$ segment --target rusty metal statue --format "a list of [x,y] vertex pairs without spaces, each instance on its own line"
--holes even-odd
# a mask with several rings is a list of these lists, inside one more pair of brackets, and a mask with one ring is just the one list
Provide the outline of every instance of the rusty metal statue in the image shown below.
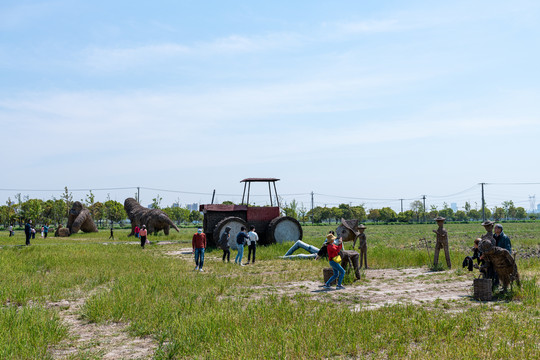
[[448,244],[448,235],[447,230],[443,227],[445,219],[444,217],[438,216],[435,220],[438,226],[438,229],[432,230],[436,235],[436,243],[434,255],[434,260],[433,265],[435,268],[438,264],[439,253],[442,247],[444,249],[447,266],[450,270],[451,266],[451,263]]
[[494,224],[492,221],[486,220],[481,224],[486,230],[486,234],[482,235],[481,239],[484,240],[489,240],[494,247],[496,245],[496,241],[493,235],[493,230]]
[[124,203],[124,208],[131,222],[132,231],[128,236],[134,235],[136,226],[141,227],[145,224],[149,234],[163,230],[166,236],[167,234],[168,236],[170,227],[174,228],[178,232],[180,232],[178,228],[162,210],[156,209],[148,209],[143,207],[133,198],[127,198]]
[[63,224],[59,224],[54,234],[55,237],[68,237],[70,234],[70,232],[68,228],[65,228],[61,225]]
[[507,250],[493,245],[489,239],[485,239],[479,242],[479,249],[482,253],[481,258],[487,262],[479,270],[487,270],[491,265],[497,274],[503,286],[503,291],[507,290],[508,285],[511,285],[514,280],[516,281],[518,286],[520,286],[519,274],[515,260]]
[[353,243],[353,250],[355,247],[357,239],[358,240],[359,240],[360,260],[360,267],[361,269],[363,262],[366,270],[368,268],[367,261],[367,241],[366,236],[364,233],[366,226],[362,224],[361,223],[358,227],[359,234],[358,235],[355,239]]
[[75,201],[70,209],[69,214],[67,225],[70,234],[74,234],[81,230],[86,233],[91,232],[98,232],[97,226],[95,224],[92,218],[90,211],[84,207],[82,203],[78,201]]

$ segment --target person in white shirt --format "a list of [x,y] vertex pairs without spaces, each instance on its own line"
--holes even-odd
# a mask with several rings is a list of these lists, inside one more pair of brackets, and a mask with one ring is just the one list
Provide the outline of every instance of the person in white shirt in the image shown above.
[[[256,262],[255,261],[256,247],[257,241],[260,239],[255,231],[255,226],[251,225],[250,230],[248,234],[249,238],[248,243],[248,250],[249,248],[248,255],[248,260],[247,264],[249,264],[251,260],[252,263]],[[253,255],[252,258],[252,262],[251,259],[251,255]]]

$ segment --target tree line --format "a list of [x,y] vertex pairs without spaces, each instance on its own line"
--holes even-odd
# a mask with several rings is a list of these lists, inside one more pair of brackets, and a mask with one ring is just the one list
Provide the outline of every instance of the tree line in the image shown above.
[[[310,222],[314,223],[335,222],[339,222],[341,218],[350,219],[357,219],[361,222],[367,221],[389,223],[389,222],[412,223],[418,223],[426,221],[431,221],[440,216],[444,217],[449,221],[457,221],[461,222],[472,221],[477,221],[482,219],[482,209],[472,208],[469,202],[466,202],[463,210],[459,210],[455,211],[444,202],[442,209],[438,209],[434,204],[430,206],[429,211],[425,209],[422,201],[418,200],[411,203],[409,209],[398,213],[389,207],[373,208],[366,210],[363,204],[355,206],[343,203],[335,207],[324,207],[318,206],[312,209],[308,210],[303,205],[299,205],[294,199],[289,203],[285,203],[281,210],[283,215],[292,217],[303,223]],[[502,203],[502,207],[496,206],[491,209],[485,206],[485,215],[486,219],[491,219],[495,221],[506,220],[511,220],[536,219],[536,214],[528,214],[523,207],[516,207],[511,199]]]
[[[28,219],[32,219],[35,224],[66,224],[70,210],[74,201],[72,194],[66,187],[60,198],[53,198],[48,200],[36,199],[31,199],[28,195],[24,196],[19,193],[14,196],[14,199],[8,198],[5,205],[0,206],[0,222],[5,228],[11,225],[17,225],[22,226]],[[111,199],[107,195],[107,200],[103,202],[95,201],[95,195],[90,191],[84,199],[79,200],[89,210],[94,221],[99,228],[114,223],[121,224],[128,219],[122,203]],[[196,222],[202,220],[202,215],[197,211],[191,211],[185,207],[181,207],[179,203],[169,207],[161,208],[161,199],[158,195],[153,201],[151,207],[163,210],[169,217],[179,225],[187,222]]]

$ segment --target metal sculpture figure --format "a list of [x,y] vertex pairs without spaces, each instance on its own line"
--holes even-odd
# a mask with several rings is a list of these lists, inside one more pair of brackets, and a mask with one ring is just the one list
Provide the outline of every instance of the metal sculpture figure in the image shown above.
[[91,232],[98,232],[97,226],[95,224],[92,218],[90,211],[84,207],[82,203],[78,201],[75,201],[70,209],[69,214],[67,226],[70,234],[74,234],[81,230],[86,233]]
[[54,234],[55,237],[67,237],[71,234],[70,233],[69,229],[64,227],[60,224],[59,224]]
[[451,263],[448,244],[448,235],[447,230],[443,227],[445,219],[446,218],[438,216],[435,220],[438,226],[438,229],[432,230],[436,235],[437,239],[434,254],[434,260],[433,265],[435,268],[438,264],[439,253],[442,247],[444,249],[447,266],[450,270],[451,266]]
[[495,246],[496,245],[496,241],[493,235],[493,230],[494,224],[492,221],[486,220],[481,224],[486,230],[486,234],[482,235],[481,239],[484,240],[488,240],[492,243],[491,244]]
[[359,240],[360,260],[360,269],[362,266],[363,262],[366,270],[368,268],[367,261],[367,241],[366,236],[364,233],[366,226],[362,224],[361,223],[358,227],[359,234],[358,234],[353,243],[353,250],[354,250],[356,243],[357,240]]
[[163,230],[164,234],[168,236],[170,227],[174,228],[178,232],[180,232],[178,228],[162,210],[156,209],[147,209],[142,206],[133,198],[127,198],[124,203],[124,208],[131,222],[132,231],[127,237],[134,235],[136,226],[141,227],[145,225],[148,232],[153,233]]
[[480,268],[481,271],[492,266],[503,286],[503,291],[506,291],[508,286],[515,280],[518,286],[520,286],[519,274],[515,260],[507,250],[493,245],[489,240],[485,239],[480,242],[479,249],[482,254],[480,258],[487,262]]

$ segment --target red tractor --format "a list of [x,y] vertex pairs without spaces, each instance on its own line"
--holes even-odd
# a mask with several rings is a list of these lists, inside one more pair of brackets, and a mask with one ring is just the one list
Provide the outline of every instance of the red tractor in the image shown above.
[[[203,229],[210,244],[216,245],[227,226],[231,228],[230,246],[235,248],[236,244],[235,238],[242,226],[249,230],[249,225],[254,225],[259,236],[259,240],[260,244],[282,243],[288,241],[294,241],[302,239],[303,234],[302,227],[296,219],[286,216],[280,216],[280,212],[279,201],[275,184],[280,179],[270,178],[250,178],[240,181],[245,184],[242,199],[241,205],[212,204],[200,205],[199,210],[204,213]],[[270,196],[270,206],[253,206],[249,205],[251,183],[264,182],[268,183],[268,187]],[[272,184],[274,193],[277,206],[274,206],[272,195]],[[246,193],[247,189],[247,199],[245,203]]]

